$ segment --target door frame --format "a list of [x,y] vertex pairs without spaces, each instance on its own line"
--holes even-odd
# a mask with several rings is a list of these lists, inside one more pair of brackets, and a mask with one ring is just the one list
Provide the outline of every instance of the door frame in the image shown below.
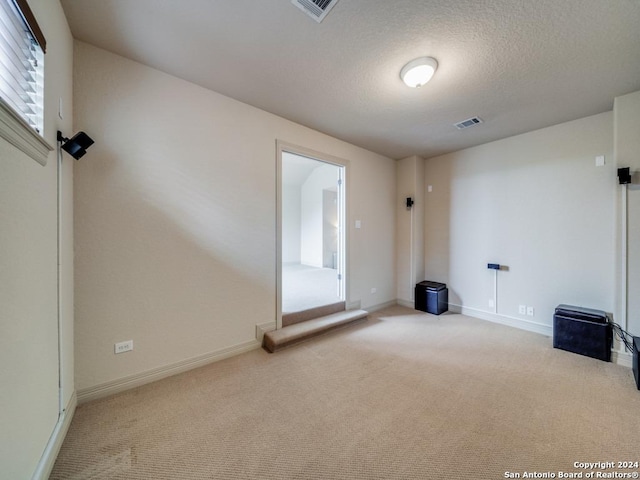
[[349,233],[350,205],[349,201],[350,191],[350,162],[347,160],[277,139],[276,144],[276,313],[276,329],[282,328],[282,153],[285,152],[306,157],[343,168],[343,212],[344,218],[342,223],[343,231],[341,236],[344,242],[342,256],[343,287],[345,303],[349,305],[350,292],[349,283],[350,276],[349,259]]

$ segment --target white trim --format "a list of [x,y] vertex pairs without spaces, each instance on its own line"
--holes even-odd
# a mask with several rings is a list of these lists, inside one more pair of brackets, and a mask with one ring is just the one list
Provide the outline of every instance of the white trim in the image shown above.
[[383,309],[397,305],[397,301],[393,300],[394,301],[390,301],[370,306],[364,308],[363,310],[367,311],[369,313],[375,312]]
[[[415,209],[413,204],[409,209],[410,219],[410,245],[409,252],[410,258],[408,291],[410,300],[415,300],[415,289],[411,288],[416,282],[416,279],[414,275],[414,245],[416,241],[414,237],[414,213]],[[410,196],[414,199],[418,199],[415,193]],[[417,170],[417,164],[416,167]]]
[[[624,331],[628,331],[629,323],[628,317],[629,315],[629,287],[628,258],[629,254],[628,241],[629,236],[628,231],[628,184],[622,184],[621,217],[621,263],[620,268],[621,280],[621,286],[620,323],[622,323]],[[625,366],[632,367],[632,358],[631,354],[626,352],[624,345],[617,336],[614,336],[614,349],[616,345],[623,350],[612,350],[612,361]]]
[[66,408],[61,414],[50,438],[46,446],[42,456],[33,474],[32,480],[45,480],[49,478],[58,454],[71,424],[77,405],[77,397],[74,391]]
[[621,280],[622,284],[621,289],[621,317],[623,328],[628,331],[628,290],[629,286],[628,265],[628,257],[629,253],[628,244],[628,191],[627,184],[624,184],[622,191],[622,209],[621,218],[622,222],[621,229]]
[[343,168],[343,206],[344,210],[343,221],[343,232],[342,237],[344,241],[342,266],[343,280],[342,288],[345,302],[350,307],[349,299],[350,295],[350,237],[349,233],[350,217],[349,211],[350,207],[349,199],[351,188],[351,170],[350,161],[324,153],[276,139],[276,266],[276,313],[275,317],[277,329],[282,328],[282,153],[285,152],[306,157],[320,162],[334,165]]
[[256,324],[256,339],[262,346],[264,334],[268,332],[276,330],[277,325],[276,322],[264,322],[266,323]]
[[82,403],[115,394],[181,373],[212,363],[243,353],[262,347],[256,340],[250,340],[239,344],[202,355],[150,370],[100,384],[89,388],[78,390],[78,402]]
[[396,302],[397,305],[403,306],[408,308],[415,309],[415,305],[414,302],[409,301],[401,299],[397,299]]
[[58,344],[58,380],[59,386],[58,390],[59,400],[59,415],[64,411],[64,380],[63,378],[65,370],[62,340],[63,335],[62,326],[62,295],[61,291],[62,285],[62,269],[61,260],[62,256],[61,252],[62,240],[62,174],[62,154],[58,144],[56,151],[57,155],[57,205],[56,209],[57,213],[57,246],[56,250],[57,254],[57,322]]
[[553,331],[551,326],[540,323],[500,314],[485,311],[477,309],[449,303],[449,310],[453,313],[459,313],[473,317],[497,323],[548,336],[552,336]]
[[611,359],[612,362],[617,364],[628,368],[632,368],[632,361],[633,357],[631,353],[622,351],[612,350],[612,354]]
[[354,310],[360,310],[361,308],[361,301],[359,300],[352,302],[349,303],[345,302],[345,308],[347,311]]
[[282,155],[284,148],[280,140],[276,140],[276,262],[275,266],[276,270],[276,310],[275,315],[276,329],[282,329],[282,245],[283,241],[282,236],[282,165]]
[[55,149],[47,143],[41,135],[32,128],[21,118],[0,98],[0,136],[39,163],[44,166],[46,165],[49,153]]

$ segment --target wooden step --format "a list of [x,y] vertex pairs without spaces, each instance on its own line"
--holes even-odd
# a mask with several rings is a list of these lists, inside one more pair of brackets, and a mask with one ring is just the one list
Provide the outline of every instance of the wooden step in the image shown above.
[[301,311],[283,313],[282,320],[282,326],[284,327],[328,315],[346,310],[346,302],[343,301],[335,303],[321,306]]
[[292,325],[273,331],[265,333],[263,340],[263,348],[272,353],[276,351],[311,338],[362,320],[367,320],[368,312],[361,310],[351,310],[335,313]]

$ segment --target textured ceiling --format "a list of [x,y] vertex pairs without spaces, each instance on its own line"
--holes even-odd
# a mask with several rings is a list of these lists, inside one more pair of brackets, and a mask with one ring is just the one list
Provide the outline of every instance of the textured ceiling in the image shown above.
[[[425,158],[613,109],[613,97],[640,90],[640,0],[340,0],[320,25],[286,0],[62,0],[74,37],[291,120],[395,159],[417,154]],[[431,82],[420,89],[407,88],[398,77],[402,65],[418,56],[434,56],[440,65]],[[485,123],[459,131],[452,124],[479,115]]]

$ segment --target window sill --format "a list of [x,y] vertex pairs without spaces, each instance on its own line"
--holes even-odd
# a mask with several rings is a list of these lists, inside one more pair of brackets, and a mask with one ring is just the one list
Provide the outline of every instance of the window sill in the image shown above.
[[53,147],[47,142],[8,106],[0,98],[0,136],[39,163],[44,166],[46,165],[49,152],[53,151]]

